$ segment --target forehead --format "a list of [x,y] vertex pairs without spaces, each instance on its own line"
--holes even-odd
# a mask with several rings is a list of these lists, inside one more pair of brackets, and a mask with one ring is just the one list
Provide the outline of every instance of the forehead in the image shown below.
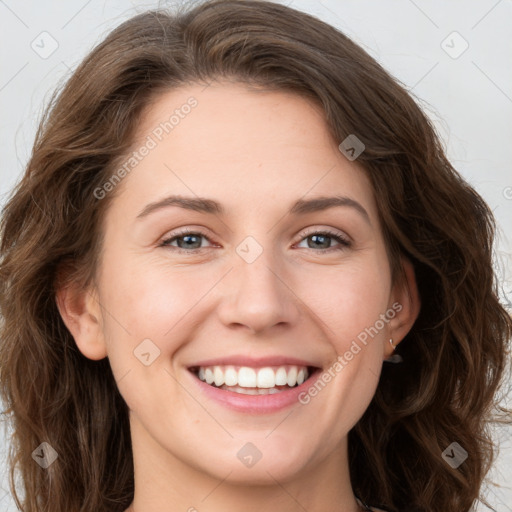
[[217,198],[222,203],[233,208],[267,206],[271,199],[275,207],[309,195],[344,194],[364,203],[371,216],[376,214],[371,185],[363,170],[357,163],[347,160],[338,148],[338,142],[333,139],[321,108],[310,100],[290,92],[252,90],[241,84],[227,83],[214,83],[209,86],[193,85],[168,91],[156,97],[141,117],[132,151],[138,153],[146,145],[145,155],[137,160],[122,185],[122,195],[141,206],[143,201],[153,200],[170,193]]

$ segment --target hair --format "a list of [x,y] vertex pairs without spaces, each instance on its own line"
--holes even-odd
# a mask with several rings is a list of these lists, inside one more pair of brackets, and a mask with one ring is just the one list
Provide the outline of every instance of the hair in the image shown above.
[[[467,512],[481,492],[481,486],[494,461],[495,449],[489,424],[510,421],[510,411],[499,405],[498,395],[507,367],[512,321],[499,299],[497,279],[492,265],[496,224],[488,205],[449,163],[433,126],[405,88],[360,47],[335,28],[307,14],[279,4],[255,0],[216,0],[170,11],[154,10],[139,14],[121,24],[90,52],[60,91],[55,91],[42,115],[27,168],[4,207],[0,227],[0,395],[13,428],[8,461],[11,491],[19,509],[25,512],[56,512],[123,511],[133,500],[134,480],[128,409],[119,392],[107,358],[96,362],[81,355],[56,306],[56,289],[72,282],[86,288],[94,279],[102,248],[102,221],[116,193],[112,192],[99,201],[93,191],[102,186],[129,152],[145,109],[163,93],[178,87],[225,80],[260,89],[291,92],[310,99],[322,108],[331,134],[338,143],[354,133],[366,146],[357,161],[372,184],[395,283],[404,279],[401,257],[413,263],[421,302],[419,317],[397,349],[404,362],[384,366],[374,398],[356,426],[349,433],[349,466],[354,493],[363,500],[391,511]],[[56,449],[59,457],[44,471],[33,461],[32,452],[44,441]],[[468,452],[468,458],[455,470],[440,455],[454,441]],[[21,475],[23,498],[16,488],[16,470]],[[503,416],[499,421],[491,414],[499,409]]]

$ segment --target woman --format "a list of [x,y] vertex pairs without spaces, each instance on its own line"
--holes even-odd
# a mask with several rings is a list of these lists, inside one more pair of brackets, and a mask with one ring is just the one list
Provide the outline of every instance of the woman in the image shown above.
[[86,58],[49,109],[38,131],[31,162],[3,212],[1,256],[1,390],[14,426],[12,467],[20,470],[25,498],[16,502],[23,511],[260,511],[440,511],[467,512],[477,498],[494,453],[486,425],[504,372],[512,322],[497,298],[492,263],[494,220],[487,205],[450,165],[428,120],[406,92],[373,59],[336,29],[310,16],[280,5],[260,1],[218,0],[173,15],[148,11],[120,25]]

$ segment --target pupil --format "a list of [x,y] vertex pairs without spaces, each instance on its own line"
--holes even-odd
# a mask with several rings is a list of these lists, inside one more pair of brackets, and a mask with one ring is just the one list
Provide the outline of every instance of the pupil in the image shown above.
[[[185,246],[190,248],[191,246],[192,245],[186,242],[187,240],[190,241],[190,239],[196,239],[200,238],[195,235],[186,235],[179,238],[178,239],[178,246],[183,247],[185,244]],[[185,243],[180,243],[180,239],[181,240],[185,241]],[[192,244],[194,243],[193,241]]]
[[[319,238],[321,240],[319,241],[324,241],[324,244],[323,244],[325,248],[329,248],[331,244],[326,241],[330,238],[328,236],[320,235],[312,235],[312,237],[310,237],[316,241],[318,241]],[[317,245],[314,247],[318,247],[318,245]]]

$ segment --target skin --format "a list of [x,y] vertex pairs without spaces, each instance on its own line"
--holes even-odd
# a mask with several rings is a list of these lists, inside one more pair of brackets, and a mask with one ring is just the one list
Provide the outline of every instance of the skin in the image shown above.
[[[195,511],[214,512],[277,510],[284,512],[359,511],[350,482],[347,458],[347,434],[363,415],[374,395],[384,359],[393,354],[389,338],[397,345],[410,329],[420,310],[413,268],[404,261],[409,287],[393,285],[372,187],[359,165],[346,159],[330,135],[321,108],[300,96],[283,92],[256,92],[240,84],[215,82],[208,87],[193,85],[163,93],[145,113],[138,129],[136,147],[192,95],[199,103],[123,180],[104,219],[105,242],[95,282],[85,293],[73,285],[58,291],[58,307],[81,352],[93,361],[108,357],[121,394],[129,406],[135,473],[135,497],[129,512]],[[397,302],[403,307],[310,403],[267,414],[240,414],[202,396],[187,367],[198,361],[235,354],[254,356],[281,355],[301,358],[327,369],[357,336]],[[214,199],[223,205],[225,214],[210,214],[169,206],[137,219],[144,207],[171,194]],[[360,203],[368,214],[368,220],[353,207],[343,206],[297,216],[286,213],[296,200],[335,195],[347,196]],[[161,351],[152,364],[146,367],[132,353],[148,337]],[[161,241],[174,237],[180,227],[205,234],[192,240],[192,248],[177,252],[179,239],[164,247]],[[235,249],[250,234],[263,250],[255,262],[247,263]],[[263,454],[258,463],[248,469],[235,455],[249,441]],[[310,236],[327,228],[350,240],[348,248],[332,238],[319,242]]]

